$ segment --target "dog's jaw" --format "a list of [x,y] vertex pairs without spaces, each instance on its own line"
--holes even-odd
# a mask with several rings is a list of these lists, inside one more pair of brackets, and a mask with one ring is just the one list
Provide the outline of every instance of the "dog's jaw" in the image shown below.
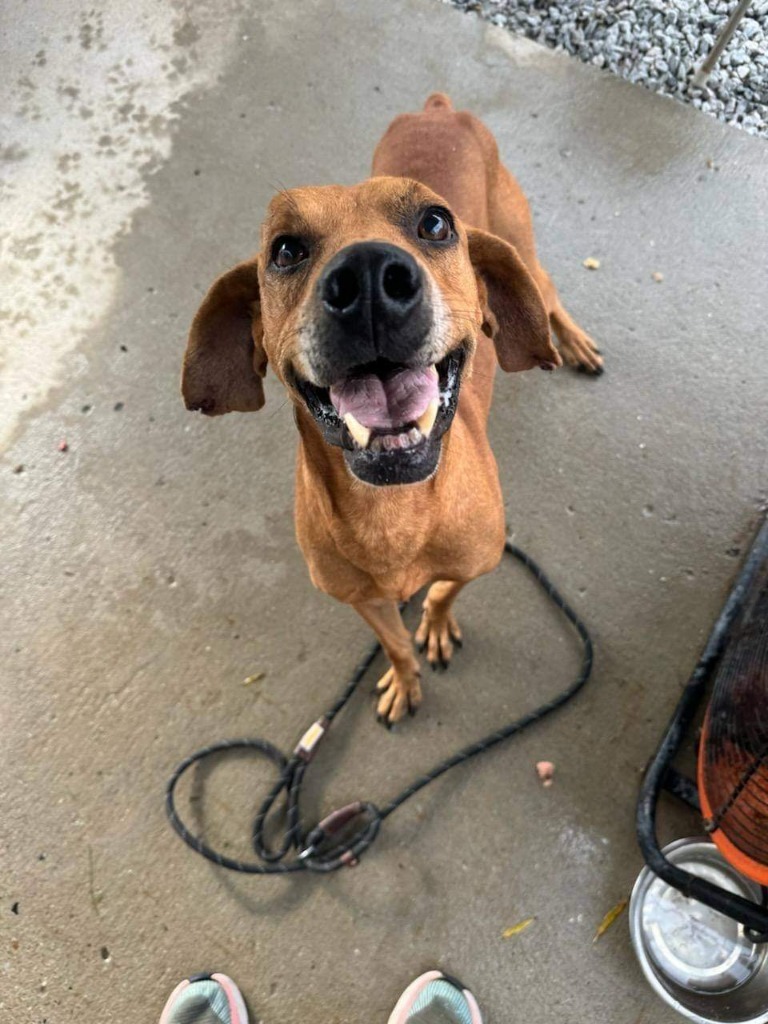
[[[434,376],[434,397],[429,398],[424,408],[414,407],[418,414],[402,423],[376,425],[376,420],[358,411],[358,415],[374,426],[364,424],[340,402],[334,388],[320,388],[296,377],[295,387],[327,444],[342,449],[345,462],[352,476],[364,483],[375,486],[389,486],[424,482],[434,474],[439,464],[443,437],[450,427],[457,408],[461,384],[461,376],[467,353],[466,346],[460,346],[433,367],[423,372],[423,376]],[[391,374],[401,372],[396,369],[387,371]]]
[[378,487],[422,483],[430,479],[436,472],[439,464],[442,446],[442,438],[430,437],[409,449],[393,451],[384,450],[376,452],[366,449],[344,450],[344,459],[348,469],[355,479],[365,484]]

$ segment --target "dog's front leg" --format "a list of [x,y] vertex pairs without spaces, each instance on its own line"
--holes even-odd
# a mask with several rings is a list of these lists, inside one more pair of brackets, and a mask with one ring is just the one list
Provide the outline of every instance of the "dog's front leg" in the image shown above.
[[392,666],[377,683],[377,691],[381,694],[377,707],[378,720],[388,726],[402,719],[407,713],[414,714],[422,699],[419,664],[414,652],[411,636],[403,623],[396,601],[374,599],[354,604],[354,608],[376,633]]

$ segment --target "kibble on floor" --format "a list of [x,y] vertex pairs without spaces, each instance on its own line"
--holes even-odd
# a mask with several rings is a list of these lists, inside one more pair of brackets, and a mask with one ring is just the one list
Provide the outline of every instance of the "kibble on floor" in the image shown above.
[[705,88],[690,88],[689,83],[693,71],[707,54],[735,6],[737,0],[559,0],[558,4],[547,0],[443,0],[460,9],[476,13],[490,22],[572,55],[668,96],[672,96],[753,134],[768,136],[768,0],[754,0],[714,69]]

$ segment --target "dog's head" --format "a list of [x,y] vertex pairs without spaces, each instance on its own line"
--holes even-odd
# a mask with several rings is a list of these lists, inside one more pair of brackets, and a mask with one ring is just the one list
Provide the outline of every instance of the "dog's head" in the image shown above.
[[184,364],[182,387],[186,407],[211,415],[260,409],[264,402],[262,381],[269,363],[296,403],[306,408],[328,444],[341,448],[350,471],[360,480],[377,485],[414,483],[427,479],[438,465],[442,436],[449,430],[480,331],[493,338],[500,366],[507,371],[560,365],[560,358],[551,343],[548,318],[538,289],[514,248],[489,233],[464,227],[436,193],[410,179],[379,177],[353,187],[310,187],[281,192],[272,200],[263,227],[260,255],[223,275],[212,286],[192,324]]

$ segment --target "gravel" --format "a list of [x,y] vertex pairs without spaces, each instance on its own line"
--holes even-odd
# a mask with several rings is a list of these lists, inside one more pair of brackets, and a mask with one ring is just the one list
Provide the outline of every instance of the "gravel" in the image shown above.
[[754,0],[703,89],[691,86],[690,76],[714,42],[737,0],[559,0],[558,4],[547,0],[442,0],[462,10],[479,14],[490,22],[526,36],[549,47],[568,52],[586,62],[611,71],[628,80],[688,103],[720,119],[757,135],[768,136],[768,0]]

